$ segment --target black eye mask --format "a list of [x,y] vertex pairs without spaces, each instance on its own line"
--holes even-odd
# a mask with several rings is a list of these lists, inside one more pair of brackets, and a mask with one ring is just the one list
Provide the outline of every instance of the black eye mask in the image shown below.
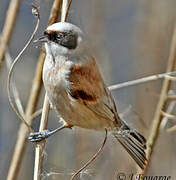
[[59,32],[53,31],[55,32],[49,32],[51,33],[45,32],[44,31],[44,35],[47,36],[47,37],[49,40],[59,44],[60,45],[65,47],[69,49],[75,49],[77,46],[77,35],[72,32],[73,31],[65,32]]

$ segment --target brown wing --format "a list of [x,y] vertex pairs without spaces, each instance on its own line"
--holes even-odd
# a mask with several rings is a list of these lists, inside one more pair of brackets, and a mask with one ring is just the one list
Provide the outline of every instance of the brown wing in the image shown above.
[[113,99],[109,91],[106,87],[98,69],[97,65],[94,58],[92,58],[87,64],[81,65],[79,64],[75,65],[71,68],[71,72],[69,77],[69,81],[73,83],[72,84],[70,88],[70,94],[73,98],[87,106],[90,110],[102,117],[113,121],[118,118],[117,114],[116,107]]

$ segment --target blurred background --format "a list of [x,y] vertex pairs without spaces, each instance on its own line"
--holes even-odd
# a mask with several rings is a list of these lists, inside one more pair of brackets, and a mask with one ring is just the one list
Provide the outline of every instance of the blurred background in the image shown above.
[[[176,5],[176,0],[157,0],[153,1],[139,0],[91,0],[87,1],[77,0],[73,0],[69,14],[68,21],[78,25],[89,37],[95,50],[94,54],[97,57],[100,68],[107,85],[115,84],[155,74],[162,73],[166,71],[170,48],[176,17],[175,9]],[[51,137],[47,141],[44,162],[43,180],[58,179],[65,180],[70,178],[70,174],[81,167],[99,148],[104,138],[104,133],[87,130],[79,128],[74,128],[71,130],[67,129],[60,132]],[[162,80],[151,82],[116,90],[112,92],[119,110],[125,121],[142,133],[147,138],[149,135],[154,115],[159,98],[162,85]],[[21,122],[11,108],[8,101],[6,85],[8,72],[4,60],[0,70],[0,175],[1,179],[6,179],[18,133],[18,129]],[[117,172],[123,172],[127,174],[135,173],[137,168],[135,163],[116,140],[109,135],[108,140],[102,153],[81,175],[80,180],[117,180]],[[174,180],[176,177],[176,170],[175,172],[176,160],[175,155],[176,131],[171,133],[166,132],[166,128],[174,126],[174,120],[169,120],[165,127],[160,132],[147,173],[147,175],[170,175]],[[40,51],[40,47],[36,47],[36,44],[32,43],[25,52],[15,67],[14,72],[14,77],[24,107],[26,107],[38,58]],[[11,56],[14,59],[24,46],[33,31],[36,21],[31,12],[31,8],[29,5],[32,1],[22,0],[19,12],[10,43],[8,49]],[[34,155],[35,146],[31,143],[28,143],[17,180],[29,180],[33,178]],[[49,14],[53,1],[45,0],[40,1],[38,0],[33,2],[40,6],[40,14],[41,18],[40,25],[36,38],[40,36],[47,26]],[[10,0],[0,0],[0,31],[2,31]],[[48,128],[52,129],[59,126],[58,118],[52,109],[49,116],[49,123]],[[42,86],[42,90],[38,104],[37,109],[42,107],[45,92]],[[37,132],[40,118],[35,119],[33,125]]]

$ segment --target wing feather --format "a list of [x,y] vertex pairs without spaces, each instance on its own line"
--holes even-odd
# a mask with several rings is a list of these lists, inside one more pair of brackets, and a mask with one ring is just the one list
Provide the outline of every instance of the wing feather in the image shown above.
[[89,109],[98,115],[104,118],[109,119],[113,121],[118,117],[116,107],[113,99],[110,92],[109,91],[106,87],[99,71],[96,63],[94,58],[93,58],[86,64],[78,64],[73,66],[70,73],[69,80],[71,83],[70,90],[70,94],[73,98],[81,103],[83,103]]

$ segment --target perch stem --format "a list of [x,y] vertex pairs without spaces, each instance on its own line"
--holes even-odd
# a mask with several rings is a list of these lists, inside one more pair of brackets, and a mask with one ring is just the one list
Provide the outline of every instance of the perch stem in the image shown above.
[[[40,143],[36,143],[35,150],[35,156],[34,173],[34,180],[40,180],[41,178],[42,168],[44,153],[45,146],[46,140],[44,140]],[[42,114],[41,118],[39,131],[42,131],[46,129],[47,128],[48,120],[49,111],[50,107],[48,99],[47,94],[45,94],[44,104],[43,107]]]
[[[162,117],[163,119],[162,111],[164,111],[166,107],[165,108],[166,102],[166,97],[170,88],[171,83],[171,79],[167,78],[165,78],[162,87],[160,97],[155,113],[151,128],[151,131],[149,137],[147,141],[147,151],[146,151],[148,162],[145,168],[146,169],[140,170],[139,168],[138,173],[140,174],[144,174],[147,170],[150,164],[150,163],[155,146],[156,142],[158,138],[161,123]],[[168,60],[168,64],[167,67],[166,72],[170,72],[174,70],[175,66],[176,48],[176,26],[175,26],[172,39],[171,45],[170,52]]]
[[[36,144],[35,151],[35,156],[34,173],[34,180],[40,180],[41,178],[42,171],[43,159],[43,153],[45,148],[45,144],[46,142],[44,139],[40,144],[38,143]],[[42,115],[40,123],[40,127],[39,131],[44,131],[42,130],[46,129],[48,122],[48,114],[50,107],[49,103],[46,92],[45,94],[44,105],[42,113]],[[64,20],[68,17],[66,17],[68,9],[68,0],[62,0],[62,9],[61,20],[65,21]]]

